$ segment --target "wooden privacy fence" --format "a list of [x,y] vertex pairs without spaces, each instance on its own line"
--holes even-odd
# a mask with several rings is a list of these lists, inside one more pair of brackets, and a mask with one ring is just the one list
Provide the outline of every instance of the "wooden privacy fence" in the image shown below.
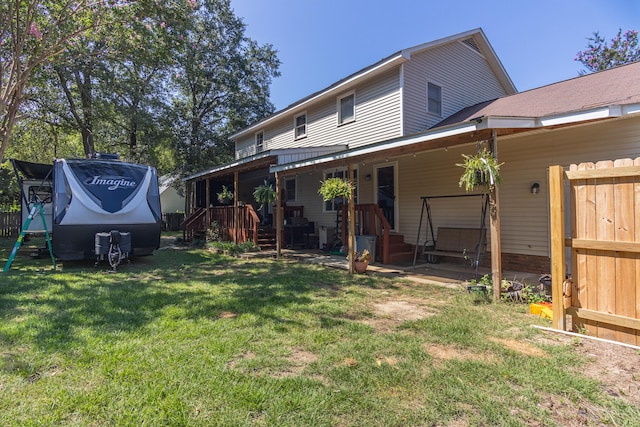
[[[560,166],[551,166],[549,173],[550,193],[553,319],[554,328],[567,330],[567,315],[571,315],[571,324],[574,331],[586,331],[589,335],[635,345],[640,345],[640,158],[571,165],[567,172]],[[567,260],[565,254],[565,247],[571,247],[572,278],[565,281]],[[570,238],[565,239],[566,208],[570,208]],[[565,207],[565,191],[569,192],[570,207]]]
[[21,221],[20,212],[0,212],[0,236],[5,237],[13,237],[18,236],[20,231]]

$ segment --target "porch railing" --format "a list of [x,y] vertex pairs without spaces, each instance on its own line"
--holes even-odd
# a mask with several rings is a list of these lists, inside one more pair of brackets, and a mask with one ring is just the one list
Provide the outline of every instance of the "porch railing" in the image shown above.
[[183,241],[192,241],[197,233],[202,233],[206,232],[207,227],[206,222],[206,208],[195,208],[188,217],[184,220],[182,224],[183,236]]
[[[376,260],[386,264],[390,263],[390,231],[391,227],[384,215],[380,207],[376,204],[358,204],[354,206],[355,216],[355,228],[356,234],[365,235],[373,235],[377,236],[376,243]],[[348,204],[342,205],[342,216],[343,220],[341,224],[342,232],[342,241],[347,242],[348,228],[347,220],[348,216]]]
[[207,211],[205,208],[196,208],[192,214],[187,218],[183,224],[183,236],[186,241],[190,241],[197,235],[204,235],[212,223],[217,223],[221,234],[220,238],[225,241],[234,241],[234,235],[237,243],[242,243],[246,241],[252,241],[256,246],[258,243],[258,228],[260,220],[257,214],[251,205],[238,206],[239,212],[239,223],[236,229],[234,222],[234,206],[218,206],[209,208],[209,224],[206,223]]

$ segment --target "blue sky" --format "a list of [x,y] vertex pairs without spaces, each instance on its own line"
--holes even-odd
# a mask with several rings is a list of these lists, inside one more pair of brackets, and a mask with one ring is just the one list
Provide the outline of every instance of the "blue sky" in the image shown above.
[[619,30],[640,29],[640,0],[486,0],[482,1],[380,0],[230,0],[236,15],[242,18],[247,26],[245,34],[261,44],[273,44],[281,61],[281,76],[271,84],[271,101],[280,109],[402,49],[476,28],[481,27],[517,88],[522,91],[575,77],[582,65],[574,60],[576,53],[586,48],[588,38],[596,30],[609,41]]

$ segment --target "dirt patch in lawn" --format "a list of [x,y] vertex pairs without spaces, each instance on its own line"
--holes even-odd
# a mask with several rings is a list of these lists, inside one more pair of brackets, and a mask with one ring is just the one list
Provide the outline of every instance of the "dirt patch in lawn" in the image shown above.
[[372,327],[378,332],[389,332],[400,326],[403,322],[417,320],[435,315],[437,312],[432,308],[426,306],[426,302],[421,300],[390,300],[378,302],[373,304],[373,308],[375,317],[363,320],[364,323]]
[[640,408],[640,354],[639,350],[616,344],[584,338],[564,336],[556,338],[560,343],[574,346],[576,352],[585,357],[587,361],[584,366],[577,366],[576,370],[602,383],[604,392],[615,398],[620,398]]

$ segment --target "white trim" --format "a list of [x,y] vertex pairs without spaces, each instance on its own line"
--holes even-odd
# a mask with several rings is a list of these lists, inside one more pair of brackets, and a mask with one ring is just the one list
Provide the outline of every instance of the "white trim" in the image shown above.
[[405,81],[404,83],[405,75],[405,64],[401,64],[400,67],[399,86],[400,108],[399,118],[400,124],[400,136],[404,135],[406,130],[405,129],[405,117],[404,112],[405,108],[404,101]]
[[619,117],[622,113],[620,106],[608,106],[606,107],[590,110],[569,113],[544,117],[540,118],[540,126],[552,126],[562,124],[600,119],[604,118]]
[[[356,121],[356,98],[355,89],[354,89],[336,97],[337,122],[337,126],[342,126]],[[351,96],[353,97],[353,112],[352,117],[348,120],[341,120],[342,106],[342,100]]]

